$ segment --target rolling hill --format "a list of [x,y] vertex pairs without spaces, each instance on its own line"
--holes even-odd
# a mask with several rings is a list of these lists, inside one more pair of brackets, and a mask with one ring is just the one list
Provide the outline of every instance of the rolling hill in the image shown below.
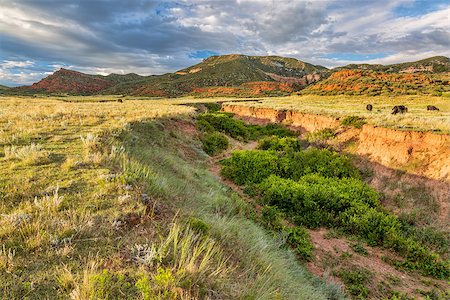
[[336,95],[340,94],[353,95],[367,95],[371,96],[384,95],[406,95],[417,94],[440,95],[444,92],[450,91],[450,87],[449,82],[450,78],[449,74],[436,74],[416,73],[412,74],[400,73],[388,73],[370,70],[342,70],[332,73],[331,76],[313,85],[302,91],[303,94]]
[[2,93],[20,94],[25,93],[63,93],[79,95],[108,94],[116,94],[140,96],[175,97],[187,95],[204,97],[215,96],[240,96],[244,97],[288,95],[294,92],[328,95],[341,94],[371,95],[390,94],[440,94],[449,90],[450,59],[446,57],[433,57],[418,61],[384,66],[380,65],[356,64],[340,67],[330,70],[322,66],[314,65],[291,58],[275,56],[249,56],[237,54],[212,56],[195,65],[174,72],[161,75],[142,76],[133,73],[129,74],[91,75],[71,70],[61,69],[51,75],[32,85],[2,90]]
[[272,92],[282,92],[290,93],[300,89],[309,84],[317,81],[327,74],[327,68],[306,63],[293,58],[287,58],[275,56],[249,56],[233,54],[231,55],[213,56],[196,65],[175,72],[162,75],[142,76],[135,74],[120,75],[116,74],[111,74],[107,76],[95,75],[90,75],[70,70],[62,69],[32,85],[13,89],[17,92],[47,93],[92,94],[121,94],[171,97],[192,94],[213,93],[217,96],[222,88],[225,92],[231,88],[231,94],[266,94]]
[[437,56],[413,62],[409,62],[396,64],[387,65],[373,64],[352,64],[341,67],[336,68],[335,70],[353,69],[364,70],[369,70],[381,72],[392,73],[437,73],[450,72],[450,60],[448,57],[440,56]]

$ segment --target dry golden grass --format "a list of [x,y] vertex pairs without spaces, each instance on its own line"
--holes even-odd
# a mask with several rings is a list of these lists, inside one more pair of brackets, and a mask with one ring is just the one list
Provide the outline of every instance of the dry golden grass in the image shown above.
[[[357,116],[365,118],[367,123],[380,126],[407,130],[430,131],[435,131],[441,133],[450,133],[450,97],[420,96],[416,95],[410,96],[398,96],[394,97],[382,96],[373,97],[363,96],[327,96],[305,95],[303,96],[296,96],[258,99],[260,102],[242,102],[238,105],[245,105],[255,107],[267,107],[279,109],[285,109],[297,111],[305,113],[327,115],[336,117],[353,116]],[[393,115],[391,113],[392,107],[396,105],[404,105],[408,107],[408,113]],[[434,111],[427,111],[427,105],[433,105],[439,108],[440,112]],[[366,104],[373,104],[373,109],[372,113],[366,110]]]
[[[190,114],[194,107],[179,104],[225,100],[184,98],[180,99],[139,100],[126,97],[124,102],[98,102],[106,96],[95,97],[0,97],[0,299],[39,299],[58,298],[89,299],[95,291],[94,299],[167,299],[166,295],[176,295],[178,299],[206,299],[210,289],[220,292],[223,298],[242,298],[247,295],[255,295],[259,298],[272,298],[277,295],[287,295],[285,299],[298,299],[298,295],[316,299],[324,299],[328,285],[313,288],[313,282],[291,254],[281,248],[259,227],[245,218],[227,213],[218,214],[220,210],[239,211],[236,198],[230,196],[216,178],[205,170],[206,155],[201,151],[201,143],[181,131],[173,133],[169,126],[170,120],[159,118]],[[185,228],[182,219],[179,227],[171,225],[175,212],[168,208],[158,220],[153,213],[147,215],[147,206],[143,202],[143,193],[159,203],[166,201],[163,207],[172,205],[186,215],[197,214],[208,218],[216,232],[214,239]],[[139,260],[132,246],[147,245],[145,257],[149,258],[154,248],[162,260]],[[180,149],[191,149],[201,163],[196,164],[181,158]],[[227,257],[234,254],[242,266],[240,272]],[[333,286],[330,293],[337,291]]]

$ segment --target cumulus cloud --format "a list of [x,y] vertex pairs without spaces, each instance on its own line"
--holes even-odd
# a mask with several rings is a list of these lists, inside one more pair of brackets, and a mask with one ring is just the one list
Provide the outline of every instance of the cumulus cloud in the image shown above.
[[406,0],[359,1],[353,0],[290,1],[260,0],[182,0],[178,1],[134,0],[125,1],[25,0],[0,0],[0,54],[0,81],[9,84],[28,84],[61,66],[90,73],[122,73],[157,74],[174,71],[199,62],[202,57],[197,53],[240,53],[256,55],[285,55],[329,67],[358,61],[342,54],[357,54],[369,57],[363,62],[392,63],[423,58],[432,55],[450,55],[450,5],[444,1],[434,4],[422,1]]

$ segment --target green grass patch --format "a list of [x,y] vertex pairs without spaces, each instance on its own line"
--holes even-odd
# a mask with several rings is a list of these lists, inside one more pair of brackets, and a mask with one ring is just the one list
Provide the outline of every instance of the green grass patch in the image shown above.
[[360,128],[365,124],[366,124],[365,120],[363,118],[356,116],[347,116],[341,120],[341,124],[345,126],[351,126],[356,128]]

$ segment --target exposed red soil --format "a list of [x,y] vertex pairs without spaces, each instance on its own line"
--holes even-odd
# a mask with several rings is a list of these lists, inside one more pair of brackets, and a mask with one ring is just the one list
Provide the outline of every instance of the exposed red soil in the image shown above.
[[398,74],[389,74],[381,72],[377,72],[364,70],[342,70],[334,73],[328,78],[309,87],[309,90],[316,91],[356,91],[367,90],[375,88],[377,89],[385,87],[385,83],[388,83],[389,89],[394,92],[402,90],[401,86],[412,84],[423,86],[433,84],[433,79],[429,76],[425,74],[408,74],[404,73]]
[[29,87],[23,87],[24,89],[31,90],[42,91],[50,93],[71,93],[75,94],[86,93],[96,93],[113,85],[113,83],[109,81],[89,75],[74,71],[65,69],[60,69],[53,74],[45,78]]
[[[357,144],[356,154],[367,156],[372,161],[394,168],[404,168],[410,173],[434,179],[450,182],[450,135],[441,135],[428,132],[402,131],[365,124],[359,132],[358,136],[355,136]],[[339,120],[328,116],[308,114],[292,111],[278,110],[270,108],[258,108],[247,106],[229,104],[223,105],[222,111],[231,112],[240,117],[249,117],[292,126],[302,133],[307,132],[311,132],[328,128],[336,128],[340,126]]]
[[[369,270],[371,277],[369,287],[371,299],[379,299],[389,297],[391,290],[420,299],[425,299],[419,290],[428,291],[433,287],[445,290],[445,282],[424,277],[415,272],[406,272],[398,269],[386,262],[384,258],[402,260],[389,250],[364,246],[368,253],[367,256],[356,253],[350,245],[357,243],[342,237],[327,238],[328,229],[321,228],[316,230],[309,230],[312,242],[314,246],[314,259],[306,264],[307,269],[312,273],[320,277],[324,277],[329,282],[344,285],[342,281],[335,273],[342,269],[349,270],[355,267]],[[232,140],[232,149],[225,152],[218,156],[210,158],[210,171],[218,177],[221,181],[244,199],[255,206],[256,211],[260,211],[261,207],[257,204],[243,192],[241,187],[228,180],[220,178],[220,160],[230,156],[232,150],[239,149],[254,149],[258,143],[242,144]],[[374,169],[375,174],[372,180],[371,185],[376,187],[381,175],[392,176],[396,171],[378,164],[368,162]],[[352,128],[347,130],[343,129],[340,133],[344,141],[359,135],[359,130]],[[243,117],[244,120],[261,125],[267,124],[271,120],[249,117]],[[410,174],[403,173],[406,177],[399,179],[405,181],[412,180],[411,184],[417,184],[417,178],[412,178]],[[435,185],[446,186],[443,182],[436,181]],[[378,188],[385,188],[383,185]]]
[[[339,278],[332,274],[341,269],[349,269],[355,267],[368,269],[371,273],[372,277],[371,284],[367,286],[370,290],[371,295],[371,299],[378,299],[386,297],[389,290],[394,290],[419,299],[425,299],[418,291],[419,289],[424,290],[430,290],[429,286],[423,283],[424,280],[429,280],[436,286],[443,290],[445,289],[445,283],[441,281],[433,280],[414,273],[402,271],[397,269],[383,260],[383,257],[388,257],[392,259],[399,259],[391,251],[379,248],[375,248],[368,246],[364,246],[368,253],[366,257],[352,250],[351,245],[355,243],[343,237],[335,238],[326,238],[327,229],[322,228],[315,230],[310,230],[310,236],[315,248],[314,253],[315,259],[307,264],[307,267],[310,272],[318,276],[328,275],[329,279],[334,282],[341,282]],[[393,283],[391,278],[396,278],[400,281]]]
[[237,95],[250,97],[255,96],[267,95],[266,93],[274,92],[278,92],[291,93],[297,90],[293,84],[284,82],[260,81],[262,82],[250,82],[244,83],[239,86],[231,87],[222,86],[210,87],[199,87],[193,88],[192,94],[198,96],[206,97],[225,96],[237,96]]

